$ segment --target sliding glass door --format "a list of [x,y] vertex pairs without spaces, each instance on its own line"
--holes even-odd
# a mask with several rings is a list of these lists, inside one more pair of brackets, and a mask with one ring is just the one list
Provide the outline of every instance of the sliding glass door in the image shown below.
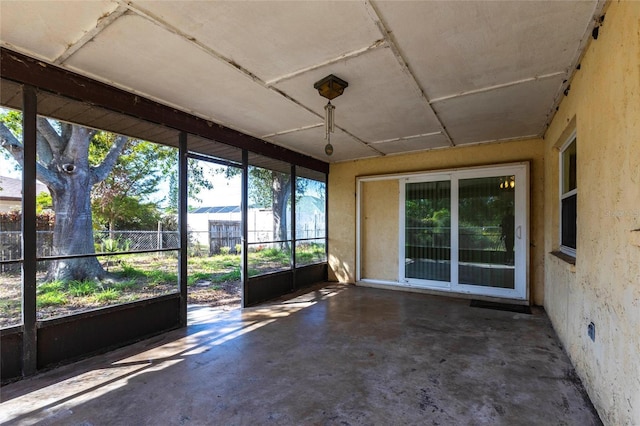
[[451,279],[451,184],[449,180],[443,180],[441,176],[434,181],[406,182],[404,194],[405,194],[404,259],[404,268],[405,278],[423,282],[431,286],[446,286]]
[[406,285],[482,295],[520,299],[526,299],[527,263],[528,252],[526,243],[528,182],[526,165],[473,169],[446,173],[419,175],[401,179],[400,199],[400,237],[399,282]]
[[[514,181],[512,176],[491,177],[459,180],[459,194],[458,207],[459,211],[458,230],[458,275],[460,284],[506,288],[515,288],[514,275],[515,197],[514,190],[510,186]],[[505,182],[509,188],[500,188]]]

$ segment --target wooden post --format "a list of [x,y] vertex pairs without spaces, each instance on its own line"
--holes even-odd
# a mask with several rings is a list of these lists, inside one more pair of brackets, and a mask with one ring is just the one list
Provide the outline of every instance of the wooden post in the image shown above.
[[157,249],[162,249],[163,244],[162,239],[162,222],[160,221],[158,221],[157,228]]

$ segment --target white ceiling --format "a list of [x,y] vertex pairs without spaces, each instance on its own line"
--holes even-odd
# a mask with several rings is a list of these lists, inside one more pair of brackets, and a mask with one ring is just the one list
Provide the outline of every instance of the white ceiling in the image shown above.
[[[324,161],[341,161],[467,144],[542,136],[587,42],[597,16],[603,8],[603,1],[435,1],[261,1],[0,1],[0,45],[105,82]],[[331,136],[335,150],[332,158],[324,155],[323,98],[313,89],[313,83],[329,74],[334,74],[350,83],[343,95],[332,102],[336,107],[336,133]]]

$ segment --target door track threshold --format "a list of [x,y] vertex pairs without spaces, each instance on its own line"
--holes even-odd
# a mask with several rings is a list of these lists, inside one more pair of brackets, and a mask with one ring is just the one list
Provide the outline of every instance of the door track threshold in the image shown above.
[[489,309],[506,311],[519,313],[526,314],[531,314],[531,310],[529,306],[525,305],[521,305],[504,303],[495,302],[472,299],[469,307],[473,307]]

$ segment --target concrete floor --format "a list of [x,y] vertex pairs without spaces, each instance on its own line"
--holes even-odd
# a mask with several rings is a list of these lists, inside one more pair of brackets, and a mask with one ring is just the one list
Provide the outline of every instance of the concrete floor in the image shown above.
[[14,424],[81,425],[212,425],[304,424],[323,425],[596,425],[601,424],[542,310],[537,309],[530,315],[469,307],[469,301],[411,293],[347,286],[333,285],[284,302],[251,309],[222,312],[207,308],[190,307],[191,326],[3,387],[0,421]]

